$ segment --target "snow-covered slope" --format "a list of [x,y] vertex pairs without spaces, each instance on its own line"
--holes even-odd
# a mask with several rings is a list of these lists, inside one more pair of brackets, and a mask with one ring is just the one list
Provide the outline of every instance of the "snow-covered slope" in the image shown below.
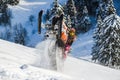
[[26,47],[24,47],[21,45],[16,45],[15,43],[11,43],[6,41],[0,40],[0,61],[4,61],[4,59],[6,64],[13,62],[15,63],[16,61],[16,64],[21,63],[19,64],[24,64],[24,63],[28,64],[32,64],[35,63],[35,62],[38,57],[37,58],[36,54],[32,53],[36,50],[35,49]]
[[64,73],[73,77],[73,80],[120,80],[120,71],[118,70],[119,71],[106,67],[102,66],[97,64],[82,60],[80,60],[70,57],[69,56],[65,63],[64,72]]
[[80,34],[79,37],[78,35],[76,41],[74,42],[72,46],[72,50],[71,55],[78,58],[81,57],[79,58],[90,59],[91,57],[91,52],[92,54],[91,49],[93,45],[93,32],[95,31],[91,30],[90,31],[84,34]]
[[39,64],[36,62],[39,62],[40,58],[39,54],[36,54],[36,49],[30,48],[23,46],[13,43],[8,42],[6,41],[0,40],[0,45],[1,43],[0,48],[0,80],[69,80],[70,78],[70,77],[63,75],[63,74],[48,70],[42,69],[43,68],[32,67],[37,64]]
[[[8,42],[6,41],[0,40],[0,74],[0,80],[57,80],[65,80],[69,79],[74,80],[120,80],[120,71],[105,67],[86,61],[77,59],[70,57],[67,58],[64,64],[64,69],[62,73],[62,74],[51,71],[50,71],[35,67],[34,65],[38,64],[40,55],[36,53],[36,49],[30,48],[13,43]],[[45,53],[40,53],[43,54]],[[66,74],[67,76],[64,75]],[[40,50],[42,50],[41,48]],[[44,47],[44,44],[43,45]]]

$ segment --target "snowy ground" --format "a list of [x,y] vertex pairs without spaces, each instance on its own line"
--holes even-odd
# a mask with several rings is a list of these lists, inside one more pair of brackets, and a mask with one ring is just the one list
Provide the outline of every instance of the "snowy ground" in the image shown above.
[[76,59],[71,57],[68,57],[67,61],[65,62],[65,66],[64,73],[68,75],[73,76],[73,80],[120,80],[120,76],[119,78],[120,74],[120,71],[115,70],[110,68],[104,67],[97,64],[92,63],[87,61],[81,60]]
[[[64,64],[64,69],[62,73],[58,73],[53,71],[45,70],[41,68],[36,67],[33,65],[37,65],[40,59],[39,58],[40,56],[41,55],[36,53],[36,49],[30,48],[13,43],[8,42],[6,41],[0,40],[0,65],[0,80],[57,80],[70,80],[68,79],[75,80],[120,80],[120,72],[119,70],[115,70],[110,68],[101,66],[97,64],[92,63],[87,61],[77,59],[70,57],[67,58]],[[44,49],[39,49],[42,50]],[[41,54],[43,54],[42,52]]]

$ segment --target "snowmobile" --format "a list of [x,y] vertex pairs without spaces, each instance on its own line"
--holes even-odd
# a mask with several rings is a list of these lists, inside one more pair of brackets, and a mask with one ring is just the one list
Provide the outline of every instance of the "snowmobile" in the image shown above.
[[[48,54],[50,62],[50,66],[52,66],[51,69],[53,70],[62,71],[64,61],[63,56],[63,50],[62,45],[63,47],[62,41],[60,39],[62,31],[62,25],[63,17],[63,13],[60,17],[58,16],[54,16],[52,19],[52,20],[51,24],[46,24],[46,26],[47,30],[45,35],[46,41],[47,44],[48,42],[49,47],[46,48],[49,48],[45,50],[49,50],[44,53],[47,54]],[[41,12],[38,14],[40,14],[38,20],[38,25],[39,23],[38,28],[38,32],[41,33],[41,23],[42,17],[41,19],[42,15],[41,17],[43,11],[39,11]]]
[[[51,23],[48,23],[45,25],[47,30],[45,34],[45,39],[48,40],[49,40],[49,49],[47,49],[48,51],[48,55],[50,59],[51,62],[50,62],[54,71],[55,70],[61,71],[63,66],[64,61],[66,58],[68,51],[69,53],[70,47],[68,44],[66,47],[67,40],[68,40],[66,31],[67,29],[67,28],[63,20],[63,16],[65,15],[61,14],[60,16],[56,16],[56,15],[52,18]],[[42,11],[40,11],[39,19],[40,18],[39,20],[38,18],[39,22],[37,23],[39,23],[38,30],[40,34],[41,31],[41,22],[40,22],[42,18],[40,17],[43,17],[41,15]],[[64,31],[65,29],[65,33]]]

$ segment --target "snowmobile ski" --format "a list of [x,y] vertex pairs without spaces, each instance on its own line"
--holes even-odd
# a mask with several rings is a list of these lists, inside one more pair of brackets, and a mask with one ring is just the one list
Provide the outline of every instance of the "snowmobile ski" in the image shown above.
[[42,9],[39,13],[38,18],[38,33],[41,34],[41,27],[42,17],[43,11]]

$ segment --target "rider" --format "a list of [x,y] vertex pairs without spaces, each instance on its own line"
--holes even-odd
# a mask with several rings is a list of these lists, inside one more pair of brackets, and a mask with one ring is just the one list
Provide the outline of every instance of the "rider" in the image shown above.
[[76,37],[75,33],[76,33],[75,29],[74,28],[70,28],[72,29],[69,29],[68,38],[65,46],[65,50],[64,57],[66,58],[67,53],[69,53],[71,48],[72,43],[75,41]]

